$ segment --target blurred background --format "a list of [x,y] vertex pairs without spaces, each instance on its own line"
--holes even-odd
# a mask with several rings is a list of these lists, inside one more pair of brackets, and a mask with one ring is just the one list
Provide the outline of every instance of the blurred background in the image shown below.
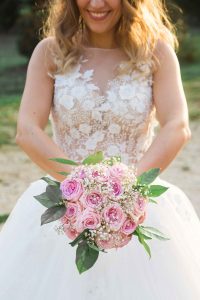
[[[46,12],[47,1],[43,0],[1,0],[0,5],[0,228],[7,218],[10,212],[16,203],[19,197],[25,190],[31,182],[46,174],[31,162],[29,158],[19,148],[15,143],[16,125],[17,115],[25,81],[27,66],[29,59],[34,48],[41,38],[41,29]],[[171,17],[176,24],[180,44],[180,48],[177,54],[180,62],[183,82],[189,108],[190,121],[190,125],[192,132],[192,138],[169,167],[162,175],[162,178],[179,186],[187,194],[200,217],[200,172],[199,168],[200,164],[200,12],[200,0],[177,0],[175,1],[165,1]],[[48,133],[51,134],[50,123],[47,128]]]

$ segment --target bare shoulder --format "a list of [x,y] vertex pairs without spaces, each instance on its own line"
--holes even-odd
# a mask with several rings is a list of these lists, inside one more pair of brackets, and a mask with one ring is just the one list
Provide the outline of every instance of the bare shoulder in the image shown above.
[[30,64],[33,65],[42,65],[48,70],[51,72],[55,70],[56,68],[55,61],[54,63],[54,58],[53,54],[55,53],[57,44],[55,38],[53,37],[49,37],[42,39],[36,46],[33,52],[30,60]]
[[169,67],[173,65],[175,67],[179,68],[179,62],[175,51],[172,46],[168,43],[164,41],[160,40],[157,41],[154,51],[154,54],[157,60],[156,66],[157,70],[158,70],[163,67]]

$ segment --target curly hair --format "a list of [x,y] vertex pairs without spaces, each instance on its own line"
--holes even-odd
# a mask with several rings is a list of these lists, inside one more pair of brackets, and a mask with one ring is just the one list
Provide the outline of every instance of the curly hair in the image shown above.
[[[166,42],[174,48],[178,48],[178,41],[176,35],[176,29],[170,18],[164,1],[160,0],[122,0],[122,15],[116,28],[117,41],[119,45],[127,55],[132,66],[137,64],[139,62],[146,61],[150,58],[156,59],[153,53],[158,40]],[[81,51],[81,42],[83,39],[83,35],[86,35],[86,29],[83,23],[76,1],[72,0],[51,0],[48,5],[48,16],[43,28],[44,36],[45,37],[53,36],[56,41],[56,63],[57,69],[56,73],[63,73],[71,66],[76,63]]]

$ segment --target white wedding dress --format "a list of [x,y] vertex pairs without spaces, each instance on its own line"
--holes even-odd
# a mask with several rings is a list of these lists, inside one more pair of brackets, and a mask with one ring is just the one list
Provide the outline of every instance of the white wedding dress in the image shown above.
[[[152,252],[151,260],[135,236],[127,246],[116,250],[109,250],[107,254],[101,253],[96,264],[85,273],[79,274],[75,264],[75,249],[68,244],[70,240],[64,235],[58,235],[55,229],[57,221],[40,227],[40,216],[46,209],[32,197],[45,191],[46,183],[39,179],[31,183],[18,200],[0,234],[0,300],[60,300],[64,299],[89,300],[200,300],[200,222],[189,200],[179,188],[159,178],[155,182],[169,187],[168,191],[158,198],[158,205],[149,203],[148,216],[144,225],[154,226],[170,237],[169,241],[152,240],[149,242]],[[53,139],[65,153],[68,158],[80,161],[88,155],[98,150],[103,150],[105,156],[121,155],[123,163],[131,164],[140,160],[149,147],[153,140],[155,127],[157,123],[155,117],[155,109],[152,96],[152,87],[153,81],[150,62],[141,63],[136,66],[144,72],[142,73],[135,68],[131,73],[127,71],[126,75],[116,72],[117,65],[125,66],[126,56],[118,49],[85,48],[80,59],[75,67],[63,75],[55,75],[55,91],[50,118],[53,129]]]

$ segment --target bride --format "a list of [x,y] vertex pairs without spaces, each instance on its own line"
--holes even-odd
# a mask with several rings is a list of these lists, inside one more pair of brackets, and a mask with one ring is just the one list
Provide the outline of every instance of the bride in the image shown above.
[[[174,49],[177,44],[173,26],[170,22],[165,8],[160,0],[58,0],[49,5],[49,17],[47,21],[46,32],[47,36],[36,46],[29,63],[25,87],[19,111],[16,142],[34,162],[50,176],[60,181],[65,178],[57,172],[70,171],[70,167],[48,159],[55,157],[66,157],[79,162],[88,155],[102,149],[104,156],[121,155],[123,163],[136,165],[138,175],[151,168],[158,167],[163,171],[168,166],[191,136],[188,121],[188,110],[182,85],[179,65]],[[88,271],[80,275],[75,266],[75,250],[67,243],[71,241],[64,235],[58,235],[55,229],[55,222],[40,226],[40,218],[45,208],[32,197],[45,191],[46,184],[41,178],[31,183],[18,200],[0,234],[0,300],[54,300],[69,299],[82,300],[86,299],[103,300],[113,299],[118,300],[195,300],[200,299],[200,222],[188,198],[179,188],[159,177],[156,182],[168,187],[168,191],[158,198],[158,205],[149,205],[147,220],[148,226],[154,226],[170,237],[170,241],[162,242],[154,240],[150,241],[152,256],[150,261],[137,240],[133,239],[128,245],[116,251],[112,249],[106,254],[101,254],[96,264]],[[53,131],[53,138],[49,137],[44,130],[50,117]],[[158,123],[161,127],[155,136],[154,129]]]

